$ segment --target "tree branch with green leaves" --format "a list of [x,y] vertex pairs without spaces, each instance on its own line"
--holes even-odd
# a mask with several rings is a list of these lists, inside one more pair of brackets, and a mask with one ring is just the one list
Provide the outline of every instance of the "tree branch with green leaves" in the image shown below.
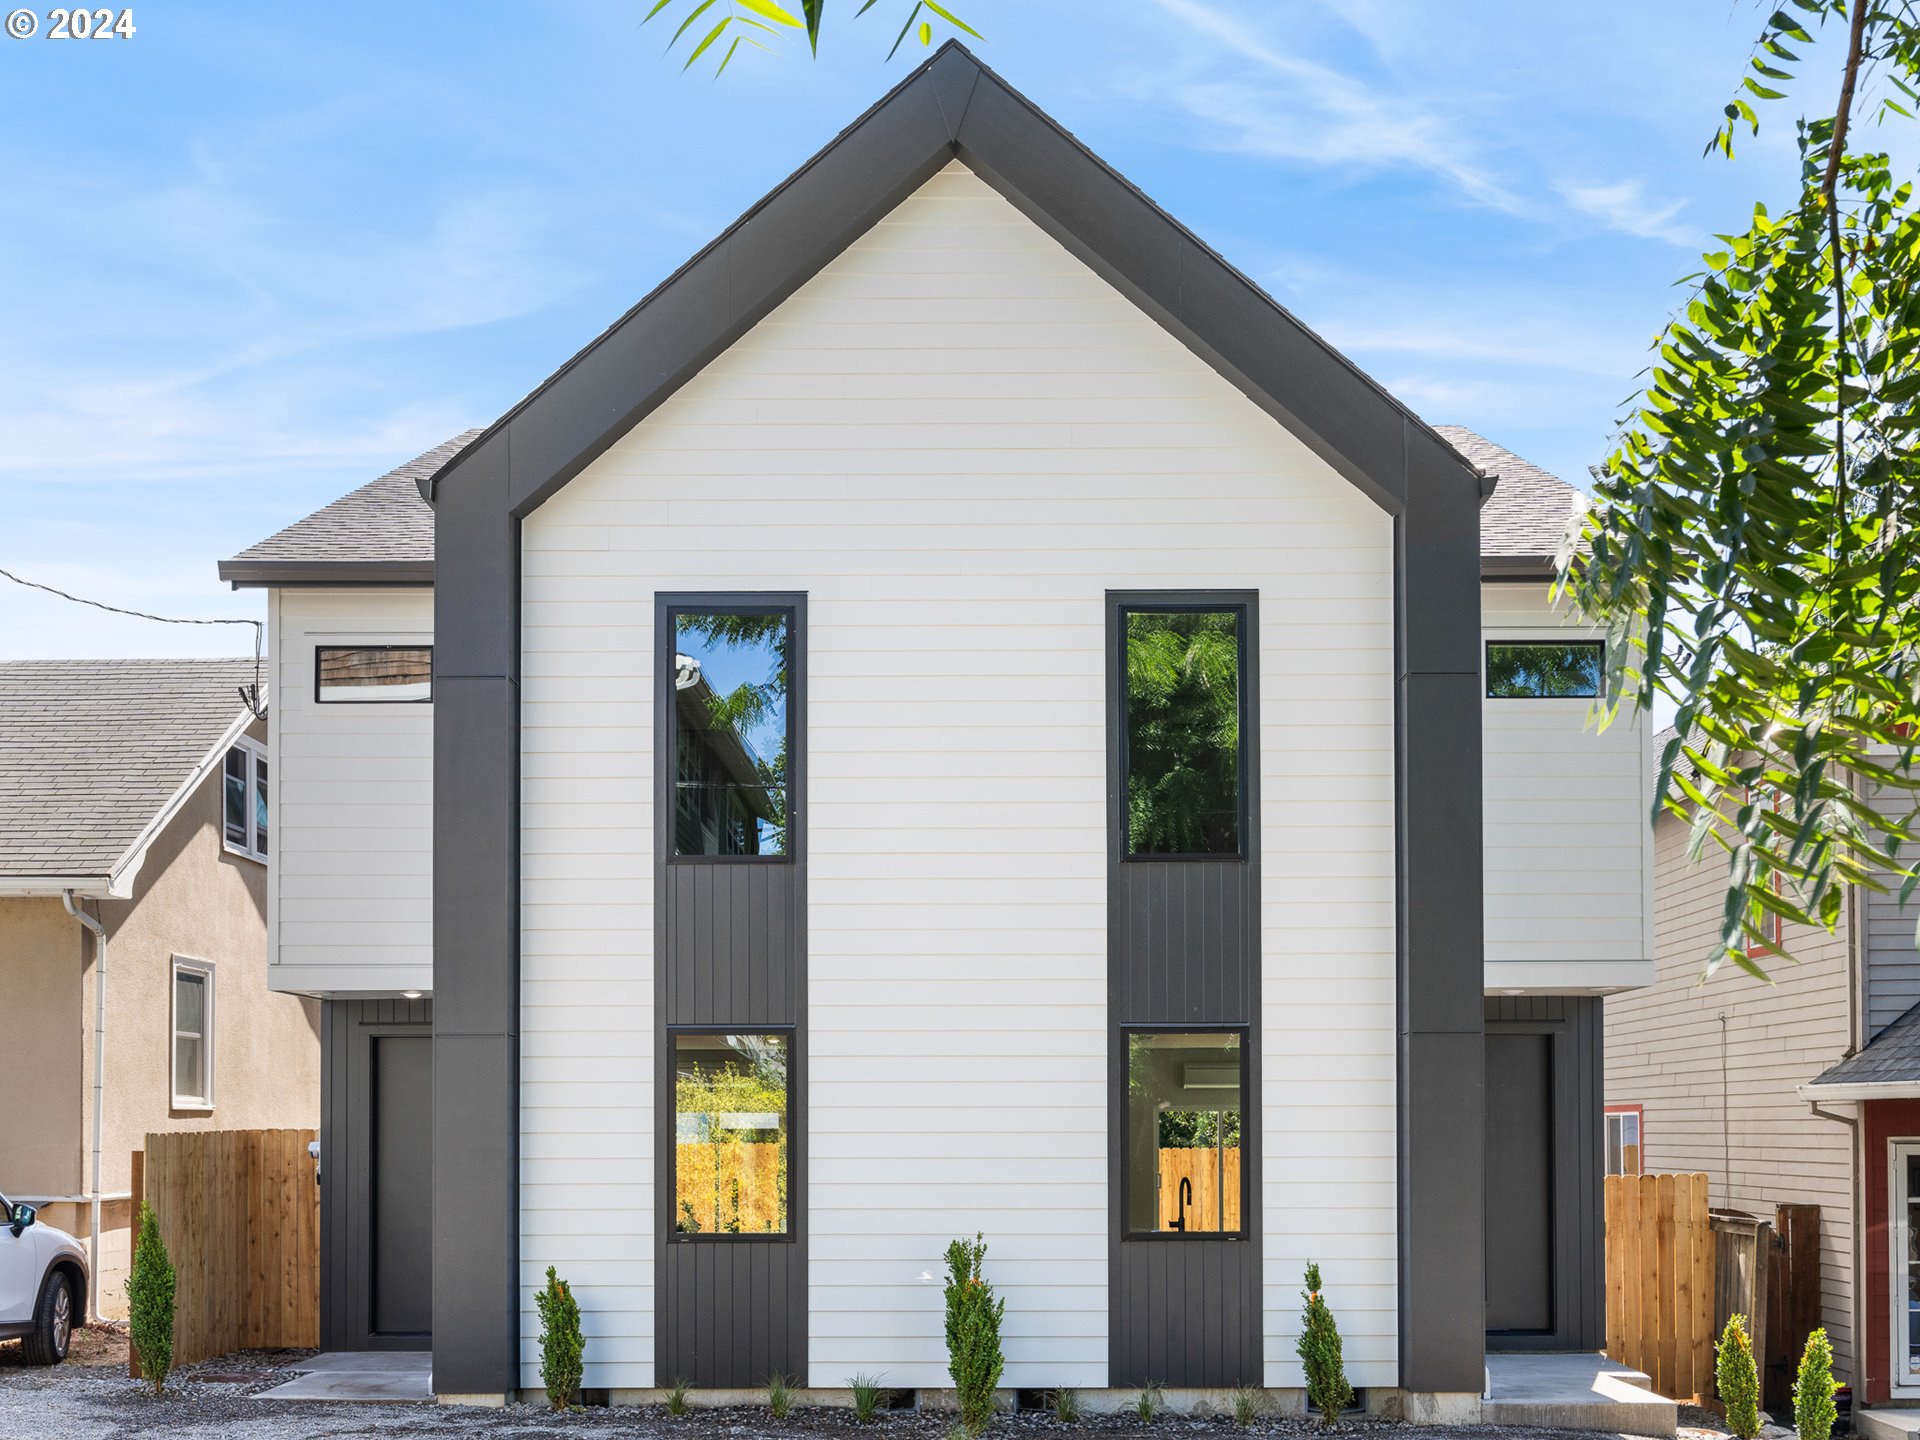
[[1911,768],[1920,721],[1920,479],[1913,441],[1920,384],[1920,225],[1911,184],[1884,151],[1850,149],[1865,96],[1879,122],[1910,127],[1920,79],[1920,35],[1911,4],[1868,0],[1790,0],[1771,14],[1710,148],[1732,158],[1737,130],[1761,127],[1753,102],[1785,101],[1822,26],[1846,27],[1832,111],[1797,121],[1798,188],[1778,214],[1758,204],[1745,231],[1720,236],[1684,307],[1661,333],[1646,381],[1597,480],[1593,506],[1562,557],[1564,589],[1609,630],[1609,704],[1650,708],[1659,694],[1675,702],[1677,735],[1661,752],[1654,805],[1688,819],[1694,856],[1714,845],[1728,860],[1726,900],[1707,974],[1727,959],[1765,980],[1752,952],[1763,947],[1792,958],[1774,934],[1776,919],[1834,930],[1849,887],[1914,890],[1917,780]]
[[[682,69],[689,69],[705,55],[716,55],[714,78],[724,73],[742,44],[765,51],[784,32],[804,32],[811,53],[817,57],[827,0],[801,0],[798,17],[774,0],[655,0],[642,22],[647,23],[665,14],[684,13],[668,45],[669,53],[684,41],[689,50]],[[886,58],[891,60],[912,33],[923,47],[930,47],[936,34],[935,21],[978,39],[981,34],[951,9],[933,0],[913,0]],[[881,0],[863,0],[854,17],[864,16],[881,4]]]

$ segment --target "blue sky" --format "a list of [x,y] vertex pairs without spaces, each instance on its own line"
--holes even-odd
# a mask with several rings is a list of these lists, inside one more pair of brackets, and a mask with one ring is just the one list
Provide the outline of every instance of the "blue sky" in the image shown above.
[[[245,5],[135,5],[136,36],[123,41],[0,41],[0,566],[119,604],[191,616],[264,614],[259,593],[225,591],[215,562],[455,432],[495,418],[826,141],[924,56],[911,44],[885,63],[901,0],[852,22],[853,0],[837,0],[819,62],[797,45],[740,57],[720,82],[661,57],[667,32],[638,24],[649,0]],[[1700,155],[1765,13],[1751,5],[1400,0],[961,0],[982,58],[1429,420],[1467,424],[1573,481],[1585,482],[1684,275],[1714,230],[1741,228],[1752,200],[1786,195],[1794,171],[1788,111],[1732,165]],[[0,656],[233,653],[243,633],[126,622],[0,585]]]

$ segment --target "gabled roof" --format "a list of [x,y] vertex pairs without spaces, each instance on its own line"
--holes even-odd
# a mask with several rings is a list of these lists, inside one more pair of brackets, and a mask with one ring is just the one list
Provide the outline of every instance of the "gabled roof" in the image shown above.
[[1574,516],[1583,512],[1584,496],[1573,486],[1501,446],[1464,427],[1442,424],[1433,428],[1468,460],[1497,483],[1480,510],[1482,571],[1489,577],[1525,578],[1552,575],[1556,553]]
[[1914,1006],[1889,1025],[1863,1049],[1833,1065],[1801,1089],[1815,1097],[1829,1099],[1920,1096],[1920,1005]]
[[277,585],[339,580],[343,570],[359,582],[431,583],[433,559],[433,515],[418,491],[418,481],[437,470],[482,432],[475,428],[449,439],[220,564],[219,577],[236,585]]
[[0,662],[0,894],[53,893],[70,886],[87,894],[125,893],[149,843],[253,719],[237,692],[256,678],[253,659],[39,660]]

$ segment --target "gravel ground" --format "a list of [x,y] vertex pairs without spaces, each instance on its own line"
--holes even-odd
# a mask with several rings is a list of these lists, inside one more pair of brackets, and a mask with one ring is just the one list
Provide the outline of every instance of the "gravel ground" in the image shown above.
[[[599,1440],[888,1440],[946,1440],[955,1428],[954,1416],[893,1410],[863,1427],[846,1410],[802,1409],[777,1422],[764,1407],[697,1411],[676,1419],[660,1408],[590,1408],[561,1416],[525,1405],[490,1411],[422,1404],[325,1404],[254,1399],[253,1395],[298,1371],[305,1352],[243,1352],[183,1369],[169,1382],[167,1398],[156,1401],[126,1375],[124,1336],[86,1332],[68,1363],[47,1370],[23,1366],[0,1344],[0,1440],[332,1440],[336,1437],[485,1437],[502,1440],[581,1436]],[[1163,1416],[1149,1427],[1125,1416],[1088,1417],[1068,1427],[1041,1411],[996,1418],[986,1440],[1237,1440],[1241,1433],[1281,1440],[1328,1435],[1317,1423],[1269,1416],[1243,1433],[1226,1419]],[[1431,1428],[1356,1418],[1334,1427],[1334,1440],[1531,1440],[1554,1434],[1493,1427]],[[1686,1440],[1723,1440],[1705,1428]]]

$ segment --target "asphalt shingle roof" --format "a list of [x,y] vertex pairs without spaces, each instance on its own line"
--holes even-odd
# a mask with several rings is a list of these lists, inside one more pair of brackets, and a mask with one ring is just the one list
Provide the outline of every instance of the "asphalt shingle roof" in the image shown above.
[[1555,556],[1570,521],[1584,498],[1573,486],[1465,427],[1443,424],[1432,427],[1472,464],[1497,478],[1497,488],[1481,509],[1481,552],[1483,560],[1534,561]]
[[223,579],[271,578],[275,569],[320,564],[375,564],[424,567],[429,579],[434,552],[433,511],[419,493],[418,482],[436,471],[482,431],[473,429],[451,438],[244,551],[220,566]]
[[1920,1081],[1920,1005],[1916,1005],[1893,1022],[1860,1051],[1828,1068],[1811,1083],[1819,1086]]
[[253,682],[256,664],[251,658],[0,661],[0,876],[106,876],[245,709],[236,687]]
[[[434,473],[483,431],[473,428],[434,447],[221,564],[222,579],[262,585],[300,578],[301,567],[345,565],[370,567],[368,577],[430,581],[434,554],[433,511],[419,494],[418,482]],[[1481,509],[1481,551],[1483,559],[1538,566],[1552,558],[1582,498],[1576,488],[1463,426],[1440,425],[1433,428],[1474,466],[1497,477],[1497,488]]]

